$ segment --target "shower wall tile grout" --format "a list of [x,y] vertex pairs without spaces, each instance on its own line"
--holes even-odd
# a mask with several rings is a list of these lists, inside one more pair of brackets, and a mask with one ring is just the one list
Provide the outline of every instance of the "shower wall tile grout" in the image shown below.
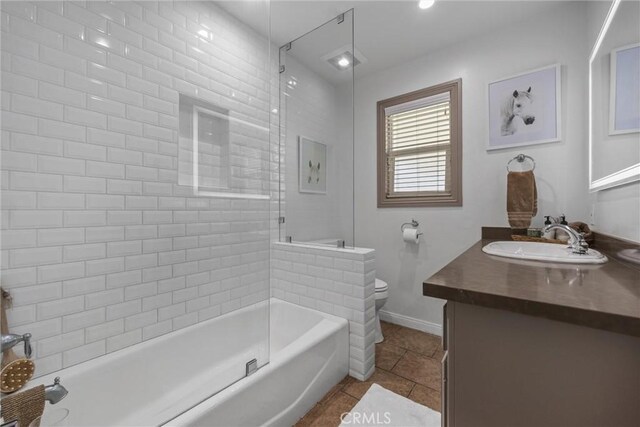
[[[82,3],[60,2],[2,2],[2,227],[2,285],[13,293],[14,305],[8,314],[12,332],[33,334],[38,376],[156,337],[262,300],[269,297],[269,254],[272,202],[194,197],[192,189],[178,185],[178,93],[183,93],[226,108],[240,118],[269,126],[273,64],[269,64],[266,40],[216,6],[187,2],[91,2]],[[264,136],[265,151],[270,152],[269,138]]]
[[349,332],[350,350],[349,371],[351,376],[364,381],[374,372],[375,348],[375,254],[374,249],[364,249],[348,250],[332,248],[314,247],[308,245],[272,243],[271,279],[271,292],[274,297],[343,318],[349,321]]

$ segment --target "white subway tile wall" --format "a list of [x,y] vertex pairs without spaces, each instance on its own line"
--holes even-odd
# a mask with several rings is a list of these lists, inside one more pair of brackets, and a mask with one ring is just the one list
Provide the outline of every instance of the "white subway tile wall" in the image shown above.
[[350,335],[350,375],[361,380],[367,379],[374,371],[375,353],[375,250],[362,248],[350,249],[324,248],[298,244],[273,243],[271,255],[271,292],[274,297],[347,319],[349,323]]
[[[270,125],[270,86],[274,83],[265,39],[210,2],[139,2],[2,2],[2,13],[2,285],[13,293],[14,304],[8,315],[12,332],[34,334],[37,375],[42,375],[211,318],[269,297],[270,217],[273,201],[194,198],[190,188],[178,186],[178,101],[180,92],[210,102],[263,126]],[[270,146],[267,134],[261,143]],[[277,188],[277,175],[271,188]]]

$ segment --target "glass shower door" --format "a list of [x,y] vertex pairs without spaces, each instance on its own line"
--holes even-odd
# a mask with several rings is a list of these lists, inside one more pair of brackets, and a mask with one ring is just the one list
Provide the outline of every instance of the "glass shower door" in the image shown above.
[[[277,167],[271,133],[271,86],[277,70],[271,61],[272,55],[269,30],[269,2],[194,2],[192,7],[210,10],[211,21],[202,19],[192,26],[197,42],[194,48],[210,59],[209,67],[216,67],[205,86],[179,94],[178,179],[180,187],[193,198],[191,209],[199,209],[197,216],[190,216],[188,211],[176,215],[186,217],[189,236],[195,236],[196,247],[187,249],[196,263],[194,273],[209,271],[209,278],[206,282],[196,274],[185,286],[197,288],[199,298],[209,298],[210,311],[203,311],[198,320],[204,322],[211,318],[211,327],[203,325],[199,342],[194,342],[190,352],[189,370],[201,368],[193,384],[203,384],[183,394],[185,400],[196,404],[222,391],[268,364],[270,359],[270,247],[272,234],[274,173]],[[199,256],[198,248],[209,247],[209,252],[203,250]]]

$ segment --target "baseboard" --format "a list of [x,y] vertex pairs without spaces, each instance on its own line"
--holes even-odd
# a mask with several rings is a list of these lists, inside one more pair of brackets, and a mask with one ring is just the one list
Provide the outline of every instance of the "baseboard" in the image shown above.
[[382,310],[380,310],[379,313],[380,319],[389,323],[397,324],[405,327],[422,331],[433,335],[442,336],[442,325],[418,319],[403,315]]

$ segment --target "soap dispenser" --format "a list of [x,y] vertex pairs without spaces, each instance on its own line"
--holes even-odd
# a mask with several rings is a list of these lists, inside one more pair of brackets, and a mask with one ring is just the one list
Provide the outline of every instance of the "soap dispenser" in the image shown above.
[[[545,239],[549,240],[553,240],[555,237],[555,228],[551,230],[545,231],[542,236]],[[545,220],[544,225],[545,227],[552,224],[551,219],[550,221],[550,216],[545,216]]]
[[[557,231],[556,229],[556,239],[557,239],[563,242],[567,242],[568,241],[570,237],[568,233],[562,230],[558,229]],[[564,214],[563,213],[560,217],[560,221],[559,223],[563,225],[568,225]]]

